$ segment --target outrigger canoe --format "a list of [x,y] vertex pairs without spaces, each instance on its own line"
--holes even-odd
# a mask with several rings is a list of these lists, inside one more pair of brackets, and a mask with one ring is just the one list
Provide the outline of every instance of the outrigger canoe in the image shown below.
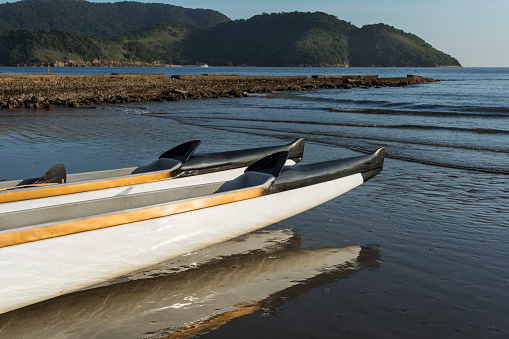
[[243,173],[247,166],[264,157],[271,154],[288,150],[290,154],[286,164],[291,165],[299,162],[302,158],[304,147],[304,139],[300,138],[286,145],[195,155],[194,152],[201,142],[197,140],[186,142],[165,152],[155,161],[148,165],[137,167],[72,174],[67,175],[64,165],[60,164],[54,166],[40,178],[35,178],[2,182],[0,184],[0,213],[32,209],[72,202],[83,201],[144,192],[160,189],[186,186],[234,179]]
[[0,313],[5,312],[47,299],[68,293],[234,238],[290,217],[328,201],[364,183],[382,170],[385,150],[381,148],[369,155],[312,164],[283,167],[289,155],[287,151],[274,154],[260,160],[249,166],[244,174],[234,180],[177,188],[61,205],[32,210],[0,214],[0,286],[3,293],[0,302]]

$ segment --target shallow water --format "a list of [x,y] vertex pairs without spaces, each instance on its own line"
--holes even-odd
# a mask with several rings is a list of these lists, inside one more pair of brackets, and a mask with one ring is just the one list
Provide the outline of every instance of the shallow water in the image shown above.
[[[353,156],[386,145],[388,155],[383,172],[365,184],[342,196],[307,212],[271,226],[267,230],[291,229],[299,237],[299,247],[286,249],[297,256],[301,251],[362,245],[377,253],[376,265],[360,265],[355,271],[326,267],[314,278],[303,275],[298,289],[282,288],[276,292],[269,288],[254,300],[237,291],[235,301],[255,302],[259,307],[198,333],[205,337],[274,337],[297,338],[318,337],[375,338],[414,337],[473,338],[508,337],[509,329],[505,314],[509,311],[509,264],[506,258],[509,248],[509,98],[505,95],[509,82],[509,69],[270,69],[234,68],[235,73],[256,74],[377,74],[385,76],[425,75],[444,81],[403,88],[382,88],[279,93],[241,98],[109,106],[77,109],[57,108],[50,111],[16,110],[0,112],[0,180],[37,176],[56,163],[64,162],[69,172],[85,171],[146,164],[176,144],[193,139],[203,139],[199,153],[272,145],[303,136],[307,141],[303,163]],[[27,337],[39,335],[45,331],[72,328],[64,337],[87,337],[99,333],[113,337],[125,337],[125,330],[108,321],[90,328],[91,313],[65,317],[69,306],[99,302],[102,311],[122,306],[119,289],[132,298],[124,305],[134,318],[139,309],[140,324],[126,337],[164,337],[178,326],[171,316],[158,314],[157,319],[143,316],[139,307],[151,302],[151,294],[142,294],[143,289],[175,289],[156,279],[171,280],[172,275],[163,275],[151,281],[121,284],[59,298],[0,316],[0,336],[11,334],[24,323],[31,323]],[[233,267],[257,267],[262,273],[269,255],[254,252],[235,264],[223,262],[222,274],[233,274]],[[206,263],[198,267],[201,271],[177,278],[199,284],[200,272],[217,273],[217,263]],[[163,71],[183,74],[204,71],[194,68]],[[224,301],[219,287],[209,286],[209,293]],[[207,73],[233,73],[229,68],[209,69]],[[37,315],[46,322],[27,321]],[[166,306],[174,305],[175,301],[170,299]],[[259,255],[266,256],[256,264]]]

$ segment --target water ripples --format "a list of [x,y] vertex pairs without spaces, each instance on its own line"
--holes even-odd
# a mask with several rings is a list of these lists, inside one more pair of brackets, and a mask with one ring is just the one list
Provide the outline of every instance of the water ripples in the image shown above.
[[[437,126],[391,125],[361,124],[308,121],[291,121],[275,119],[256,119],[213,116],[201,116],[157,113],[156,117],[174,119],[182,123],[199,126],[260,135],[270,135],[275,133],[289,135],[293,137],[304,137],[311,141],[342,146],[361,151],[370,152],[373,148],[384,145],[387,149],[387,156],[402,160],[415,161],[430,165],[441,166],[495,173],[509,174],[509,169],[506,165],[509,151],[509,144],[502,143],[509,133],[503,130],[452,128]],[[485,142],[466,144],[465,137],[469,134],[477,134],[485,137]],[[430,138],[430,131],[438,135],[434,138]],[[387,133],[392,129],[398,132]],[[501,142],[492,142],[498,138]],[[470,161],[475,158],[475,162]]]

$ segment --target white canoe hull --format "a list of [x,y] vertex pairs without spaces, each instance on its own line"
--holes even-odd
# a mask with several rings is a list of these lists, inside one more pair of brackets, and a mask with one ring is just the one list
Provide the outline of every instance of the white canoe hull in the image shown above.
[[173,258],[204,248],[213,244],[231,239],[290,217],[328,201],[356,187],[364,182],[363,176],[359,173],[334,180],[300,188],[250,199],[174,215],[91,231],[0,248],[0,285],[3,293],[0,302],[0,313],[5,312],[67,293]]

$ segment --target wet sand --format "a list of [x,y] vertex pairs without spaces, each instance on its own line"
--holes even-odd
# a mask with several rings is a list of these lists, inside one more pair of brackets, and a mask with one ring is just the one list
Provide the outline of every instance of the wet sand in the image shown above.
[[256,232],[162,264],[120,278],[99,286],[57,298],[12,312],[0,319],[8,321],[9,326],[0,331],[5,336],[36,337],[41,331],[48,337],[62,337],[85,338],[95,337],[114,338],[118,337],[157,338],[189,337],[210,332],[231,320],[261,310],[269,310],[283,304],[277,295],[284,296],[285,300],[295,298],[324,283],[347,278],[364,269],[378,266],[379,251],[368,247],[350,246],[342,248],[322,248],[306,249],[300,248],[300,238],[290,230],[272,230]]

